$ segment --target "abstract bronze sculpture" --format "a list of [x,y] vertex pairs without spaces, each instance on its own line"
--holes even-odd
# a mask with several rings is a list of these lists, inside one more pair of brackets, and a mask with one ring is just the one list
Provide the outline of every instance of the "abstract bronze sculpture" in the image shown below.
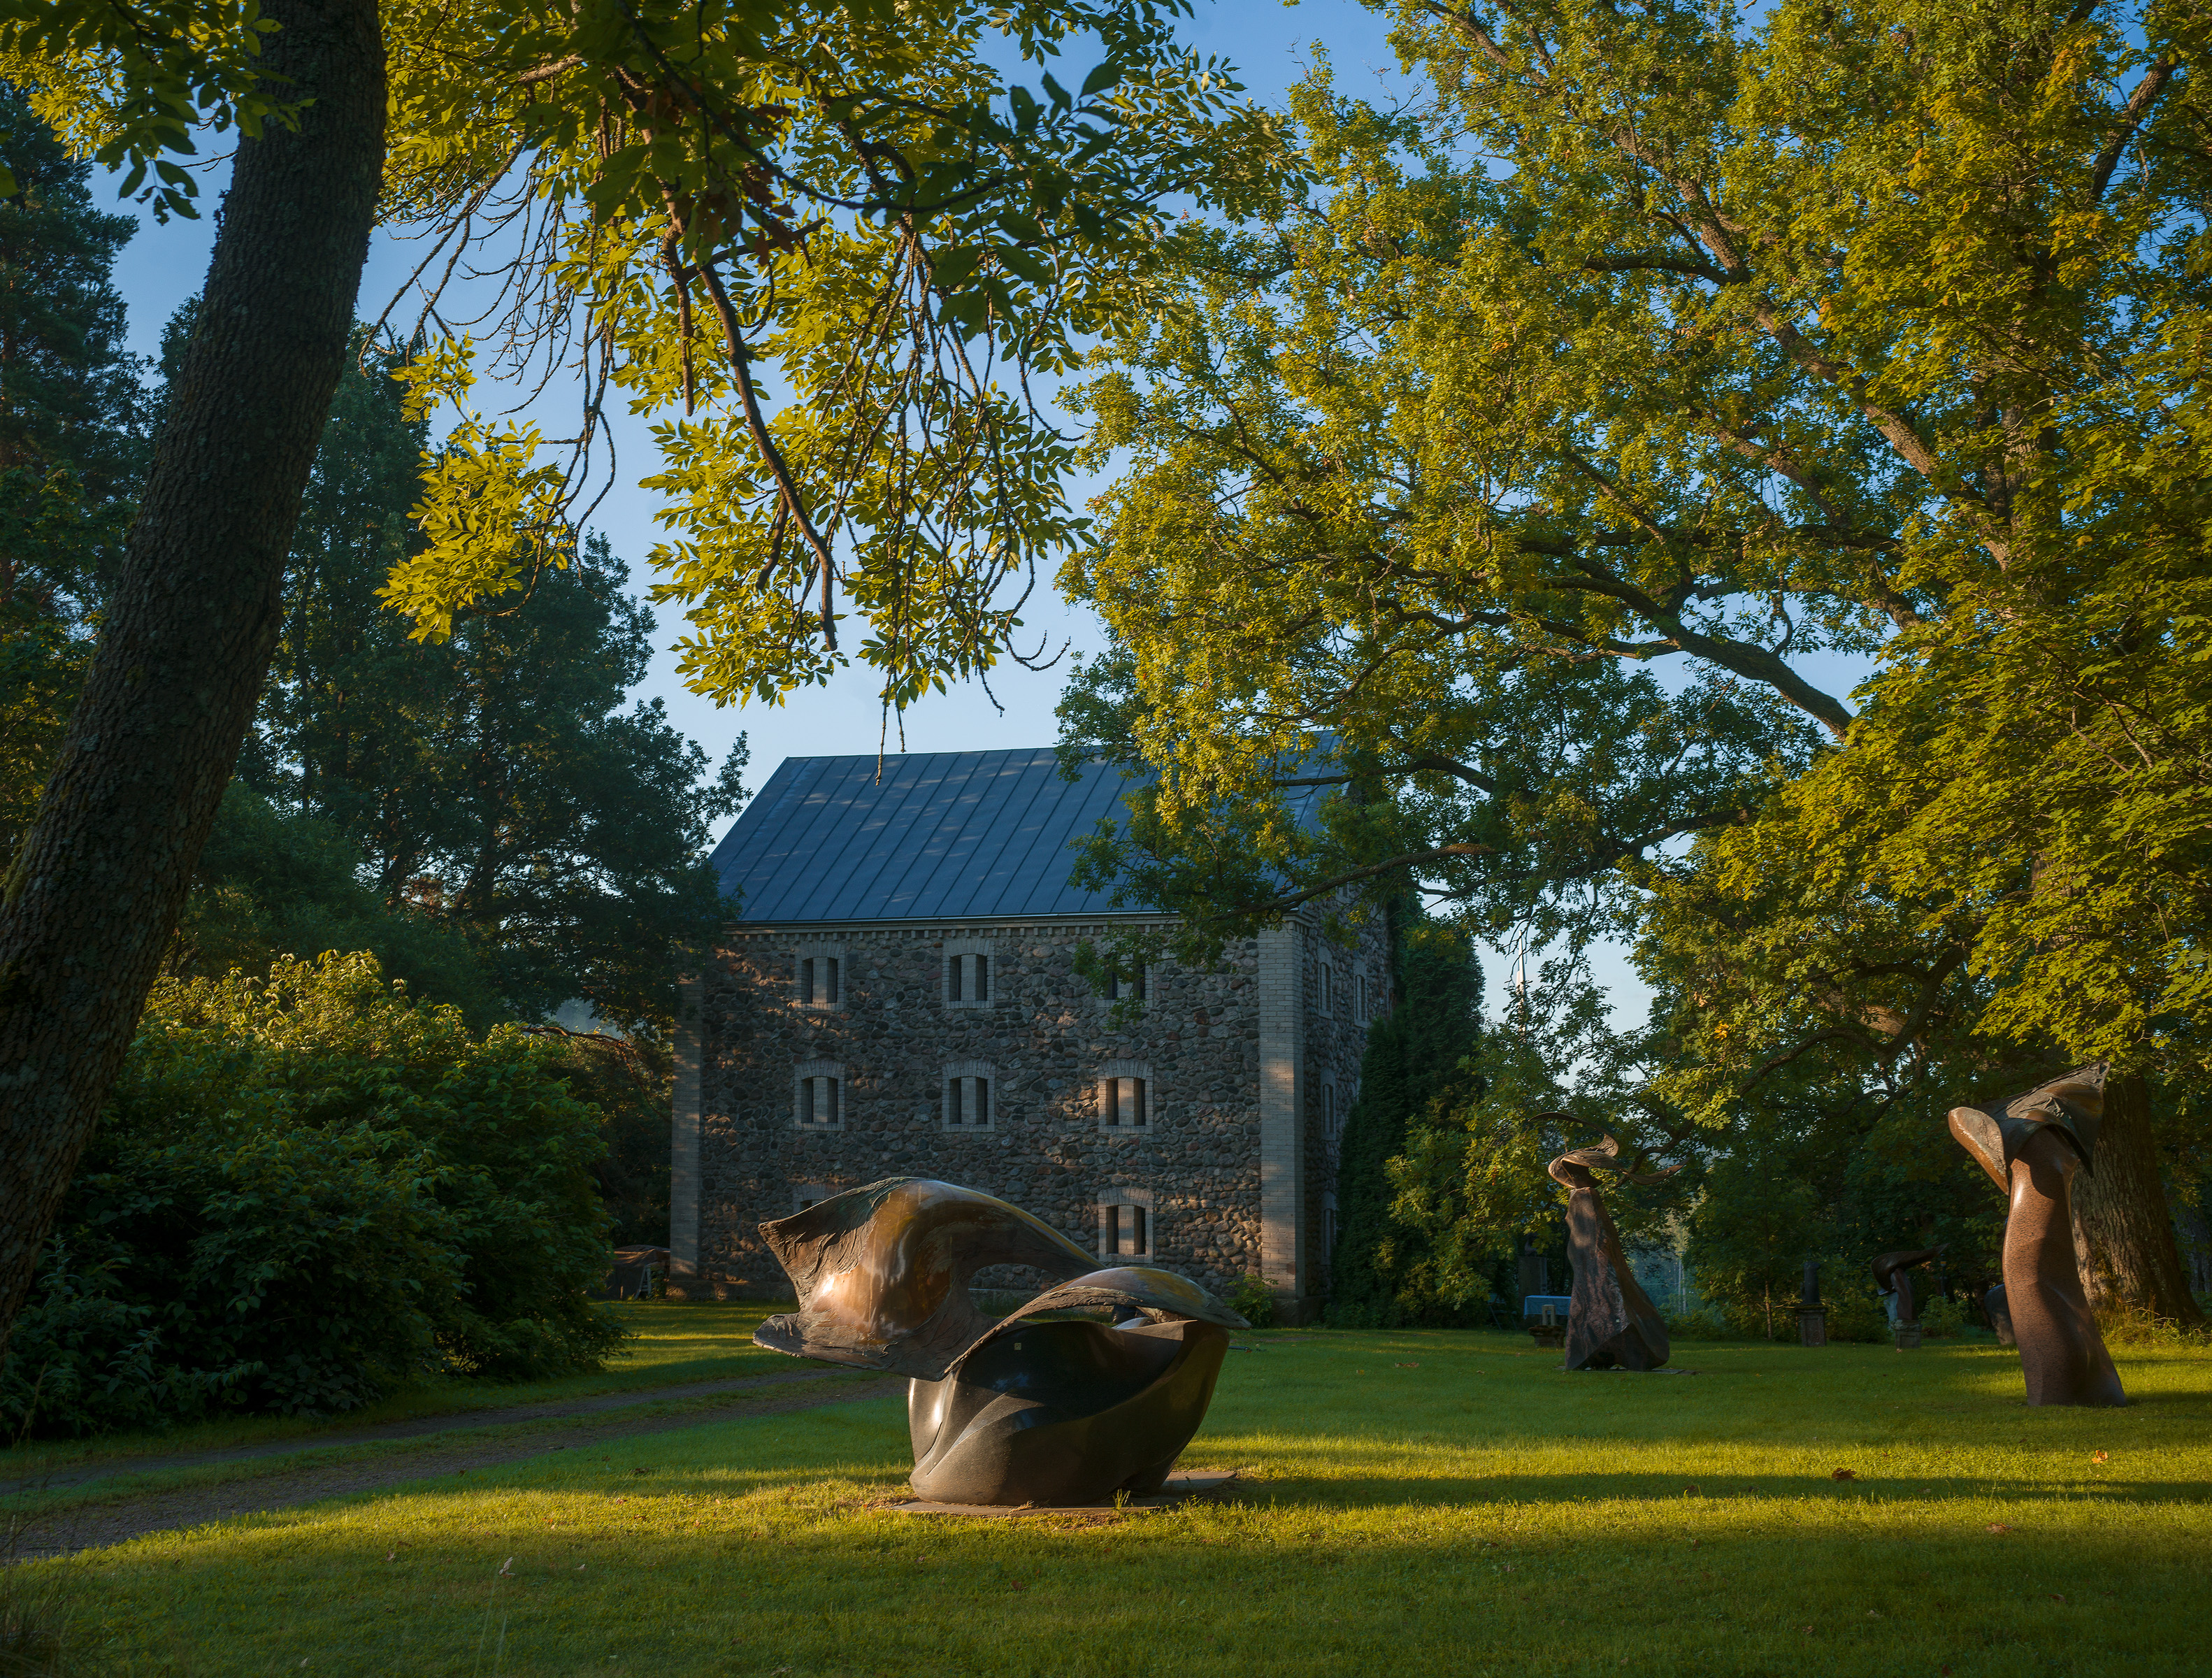
[[1885,1302],[1897,1347],[1901,1350],[1918,1347],[1921,1330],[1917,1319],[1910,1270],[1942,1255],[1942,1246],[1928,1249],[1893,1251],[1878,1255],[1872,1262],[1879,1293]]
[[[1034,1216],[989,1195],[928,1179],[892,1178],[842,1194],[760,1228],[797,1289],[799,1310],[769,1319],[756,1334],[757,1343],[787,1353],[909,1377],[908,1420],[915,1464],[909,1481],[921,1499],[944,1504],[1069,1505],[1158,1491],[1207,1410],[1231,1329],[1249,1325],[1183,1277],[1146,1267],[1096,1269],[1094,1257]],[[1009,1264],[1042,1271],[1060,1283],[999,1322],[974,1305],[967,1284],[980,1268]],[[1103,1307],[1127,1321],[1041,1320],[1048,1314]]]
[[[1569,1370],[1620,1368],[1640,1371],[1658,1368],[1667,1361],[1672,1347],[1662,1319],[1638,1283],[1595,1185],[1593,1169],[1606,1169],[1636,1184],[1654,1184],[1682,1168],[1679,1164],[1657,1172],[1641,1171],[1642,1151],[1623,1164],[1619,1141],[1607,1133],[1600,1144],[1565,1153],[1549,1163],[1548,1174],[1571,1191],[1567,1212],[1572,1285],[1564,1366]],[[1552,1113],[1540,1118],[1578,1124],[1570,1115]]]
[[2039,1085],[1996,1110],[1966,1106],[1950,1110],[1948,1124],[1953,1134],[2010,1200],[2003,1249],[2004,1304],[2020,1350],[2029,1405],[2121,1406],[2126,1397],[2082,1287],[2073,1240],[2070,1182],[2076,1168],[2091,1169],[2097,1129],[2102,1116],[2106,1067],[2100,1062]]

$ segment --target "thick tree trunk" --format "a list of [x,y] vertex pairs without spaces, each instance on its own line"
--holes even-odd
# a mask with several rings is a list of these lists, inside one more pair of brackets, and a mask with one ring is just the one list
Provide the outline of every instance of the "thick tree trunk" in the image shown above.
[[120,1065],[171,935],[266,673],[282,615],[281,582],[299,507],[346,350],[380,180],[386,111],[384,57],[376,0],[264,0],[263,13],[283,27],[265,39],[264,64],[307,100],[294,131],[270,123],[259,139],[240,138],[194,335],[182,362],[108,622],[37,818],[0,900],[0,1346],[21,1305],[64,1189]]
[[2073,1226],[2076,1255],[2086,1295],[2093,1308],[2137,1310],[2191,1326],[2205,1320],[2187,1286],[2156,1158],[2147,1080],[2140,1074],[2115,1074],[2108,1084],[2090,1170],[2077,1175],[2073,1191]]

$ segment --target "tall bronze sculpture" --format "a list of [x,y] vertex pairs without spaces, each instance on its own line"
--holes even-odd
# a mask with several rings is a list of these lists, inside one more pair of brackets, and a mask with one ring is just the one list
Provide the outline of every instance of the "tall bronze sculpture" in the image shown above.
[[2021,1357],[2029,1405],[2124,1405],[2124,1392],[2084,1292],[2074,1248],[2070,1195],[2075,1170],[2091,1168],[2108,1068],[2100,1062],[2042,1084],[1997,1110],[1966,1106],[1950,1110],[1948,1124],[1953,1134],[2010,1200],[2003,1249],[2004,1303]]
[[[1158,1491],[1205,1416],[1232,1329],[1249,1325],[1185,1278],[1147,1267],[1097,1268],[1095,1257],[1035,1217],[990,1195],[929,1179],[894,1178],[853,1189],[760,1228],[795,1286],[799,1310],[769,1319],[754,1335],[757,1343],[790,1354],[909,1377],[908,1420],[915,1464],[909,1480],[921,1499],[945,1504],[1071,1505]],[[967,1286],[977,1271],[994,1264],[1031,1268],[1060,1283],[997,1322],[975,1306]],[[1048,1313],[1109,1307],[1123,1321],[1041,1320]]]
[[[1550,1163],[1547,1174],[1571,1191],[1567,1212],[1572,1284],[1564,1365],[1568,1370],[1623,1368],[1641,1372],[1665,1364],[1672,1350],[1662,1318],[1638,1284],[1596,1187],[1594,1170],[1603,1168],[1641,1186],[1656,1183],[1682,1168],[1679,1165],[1649,1173],[1640,1169],[1645,1155],[1640,1151],[1624,1164],[1617,1140],[1605,1133],[1600,1144],[1565,1153]],[[1539,1116],[1574,1126],[1581,1122],[1567,1114],[1552,1113]]]

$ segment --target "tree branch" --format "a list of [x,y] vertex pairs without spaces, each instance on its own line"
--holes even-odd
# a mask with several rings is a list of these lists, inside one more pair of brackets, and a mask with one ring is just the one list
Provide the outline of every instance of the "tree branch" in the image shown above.
[[584,61],[580,56],[572,55],[539,65],[516,75],[514,85],[526,86],[550,79],[580,66]]
[[1496,848],[1474,842],[1443,846],[1422,852],[1409,853],[1344,872],[1300,891],[1276,896],[1249,912],[1258,915],[1279,914],[1342,887],[1386,872],[1458,856],[1497,855]]
[[1704,279],[1717,285],[1738,283],[1744,276],[1731,274],[1706,263],[1656,256],[1639,256],[1623,258],[1588,258],[1580,264],[1585,271],[1601,273],[1622,273],[1643,271],[1660,271]]
[[2136,86],[2120,114],[2118,125],[2100,152],[2094,168],[2089,195],[2092,203],[2100,202],[2127,145],[2140,129],[2153,106],[2171,81],[2174,66],[2170,61],[2160,60],[2149,68]]

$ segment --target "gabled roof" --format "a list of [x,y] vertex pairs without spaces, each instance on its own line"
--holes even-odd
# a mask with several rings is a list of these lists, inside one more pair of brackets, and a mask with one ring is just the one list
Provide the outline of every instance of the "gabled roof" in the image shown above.
[[1125,819],[1121,797],[1129,783],[1112,766],[1091,764],[1073,783],[1061,777],[1053,749],[884,756],[879,782],[874,755],[787,758],[778,767],[717,846],[711,859],[726,891],[741,897],[741,921],[776,923],[1081,916],[1142,911],[1068,885],[1075,842],[1091,834],[1102,818]]

